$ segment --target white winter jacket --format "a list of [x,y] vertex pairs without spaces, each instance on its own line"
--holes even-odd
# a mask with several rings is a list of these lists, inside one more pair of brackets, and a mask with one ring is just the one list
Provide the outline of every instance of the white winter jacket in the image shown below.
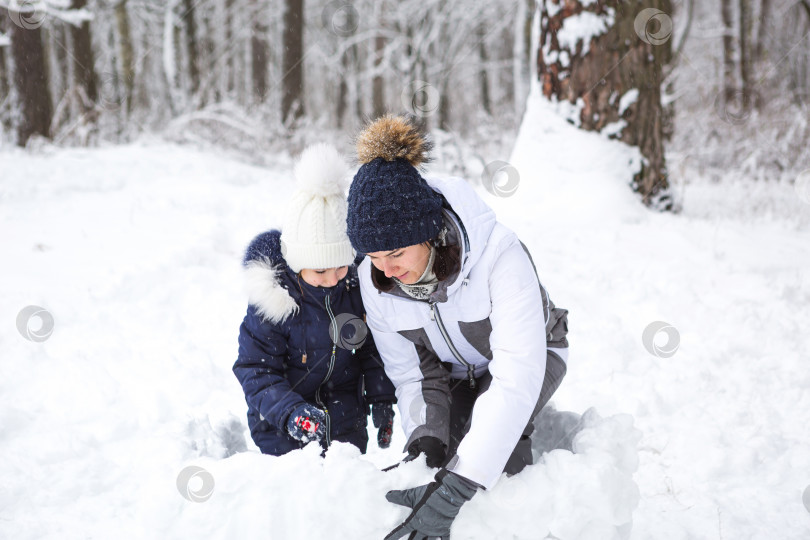
[[[451,470],[487,488],[495,484],[529,420],[538,400],[545,375],[547,348],[567,362],[566,322],[559,323],[567,312],[554,306],[540,283],[530,257],[514,232],[496,221],[495,215],[464,179],[426,179],[429,185],[444,196],[453,211],[445,211],[445,223],[462,250],[462,266],[459,275],[442,283],[429,302],[414,299],[397,290],[387,293],[379,292],[371,282],[371,261],[367,257],[359,267],[361,290],[369,326],[390,379],[394,383],[403,427],[410,443],[420,437],[430,435],[449,443],[449,386],[467,378],[472,369],[477,377],[488,371],[493,376],[489,389],[478,397],[473,409],[471,427],[461,442]],[[450,374],[440,363],[453,367]]]

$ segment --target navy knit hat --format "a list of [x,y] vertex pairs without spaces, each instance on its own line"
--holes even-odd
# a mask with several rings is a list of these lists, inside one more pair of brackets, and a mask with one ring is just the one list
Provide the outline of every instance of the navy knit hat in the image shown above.
[[369,124],[358,137],[357,144],[358,158],[362,165],[355,176],[348,195],[347,234],[354,248],[362,253],[393,250],[421,243],[437,237],[442,225],[442,196],[431,188],[421,176],[417,168],[428,160],[427,155],[432,145],[414,122],[404,117],[384,116]]

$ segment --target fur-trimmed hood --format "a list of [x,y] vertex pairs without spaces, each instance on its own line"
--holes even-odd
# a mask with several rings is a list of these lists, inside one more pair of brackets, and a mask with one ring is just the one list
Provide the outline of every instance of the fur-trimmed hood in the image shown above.
[[295,313],[299,308],[298,302],[291,296],[289,286],[294,274],[285,261],[281,251],[280,236],[280,230],[270,230],[259,235],[253,239],[246,251],[243,261],[245,276],[245,289],[248,295],[248,302],[255,307],[258,314],[265,320],[274,324],[282,322],[289,316]]
[[[315,297],[331,294],[330,289],[312,286],[301,280],[297,280],[297,275],[287,264],[282,254],[280,238],[281,231],[274,229],[260,234],[252,240],[245,253],[243,260],[246,290],[249,304],[253,305],[262,319],[273,324],[283,323],[287,318],[300,310],[301,294],[298,289],[297,282]],[[358,287],[357,266],[363,257],[358,257],[350,267],[346,277],[343,281],[347,289]]]

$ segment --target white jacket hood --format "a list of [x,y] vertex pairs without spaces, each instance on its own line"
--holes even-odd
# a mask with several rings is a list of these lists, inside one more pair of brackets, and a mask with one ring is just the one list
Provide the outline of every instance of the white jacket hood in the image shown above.
[[459,218],[461,225],[466,233],[466,237],[461,239],[460,245],[463,245],[462,260],[462,269],[458,278],[447,289],[448,295],[452,294],[468,276],[470,271],[481,257],[497,221],[495,213],[481,198],[470,184],[461,178],[426,178],[427,184],[443,195]]

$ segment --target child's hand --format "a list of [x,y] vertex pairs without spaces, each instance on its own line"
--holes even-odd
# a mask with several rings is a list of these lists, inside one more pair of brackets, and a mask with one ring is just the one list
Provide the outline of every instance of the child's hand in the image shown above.
[[375,428],[379,428],[377,438],[377,442],[379,447],[384,449],[389,447],[391,442],[393,431],[393,426],[394,410],[391,402],[381,402],[372,404],[372,420]]
[[290,415],[286,423],[286,428],[291,437],[302,442],[309,442],[317,440],[322,440],[326,435],[326,414],[320,409],[308,403],[298,406]]

